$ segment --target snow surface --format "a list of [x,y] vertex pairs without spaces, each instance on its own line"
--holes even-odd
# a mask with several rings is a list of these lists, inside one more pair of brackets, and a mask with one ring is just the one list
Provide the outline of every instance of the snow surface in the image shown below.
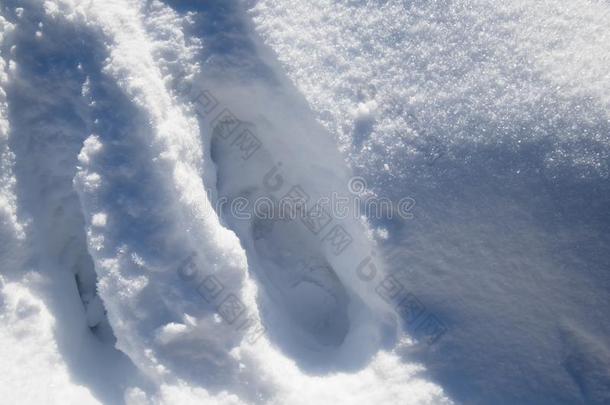
[[[0,12],[0,404],[295,404],[606,403],[610,400],[609,241],[610,74],[607,67],[610,5],[603,1],[440,1],[152,0],[4,0]],[[260,203],[297,195],[314,202],[334,194],[347,197],[351,206],[363,208],[345,216],[307,206],[308,220],[264,217],[276,209]],[[364,198],[391,201],[404,215],[380,218],[364,208]],[[243,215],[244,205],[259,215]]]
[[[329,131],[334,134],[348,164],[379,195],[394,199],[408,194],[417,201],[413,222],[376,221],[375,226],[390,233],[382,245],[394,272],[424,303],[450,326],[450,332],[430,351],[415,354],[454,399],[471,403],[604,403],[608,402],[609,292],[609,186],[610,138],[608,2],[600,1],[393,1],[261,0],[250,5],[256,28]],[[599,364],[576,372],[570,364],[575,360]]]

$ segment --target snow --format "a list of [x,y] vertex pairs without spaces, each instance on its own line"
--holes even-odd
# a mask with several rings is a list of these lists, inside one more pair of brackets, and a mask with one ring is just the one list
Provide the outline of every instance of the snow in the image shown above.
[[[609,399],[610,327],[604,315],[610,301],[607,268],[608,139],[607,4],[600,2],[460,2],[237,0],[211,2],[122,0],[94,1],[68,0],[6,1],[0,8],[0,403],[201,404],[312,404],[603,403]],[[344,201],[347,213],[331,204]]]
[[56,321],[47,306],[26,287],[28,283],[2,283],[0,278],[1,291],[0,296],[3,311],[0,317],[3,327],[0,331],[0,339],[2,346],[0,353],[2,379],[0,385],[0,394],[4,401],[11,398],[22,403],[68,403],[101,404],[86,387],[71,381],[69,370],[58,349],[53,336],[53,330]]
[[[543,2],[515,1],[498,4],[490,1],[462,2],[385,1],[355,2],[276,0],[257,1],[252,11],[257,28],[324,123],[334,134],[354,165],[372,170],[383,161],[411,160],[424,153],[424,144],[435,141],[450,149],[477,148],[501,142],[512,148],[549,140],[543,151],[547,166],[570,166],[581,172],[608,176],[609,137],[602,130],[589,128],[594,134],[583,131],[586,125],[596,121],[608,106],[607,87],[610,83],[605,68],[609,51],[604,29],[609,10],[603,2]],[[361,121],[377,108],[379,117],[371,129],[362,125]],[[565,117],[580,124],[570,129],[561,123]],[[551,138],[548,134],[559,127],[564,130]],[[598,107],[587,100],[599,100]],[[588,148],[576,145],[591,142]]]
[[603,403],[597,393],[607,391],[609,379],[573,371],[570,353],[581,352],[587,343],[564,338],[566,328],[590,336],[607,348],[609,325],[605,314],[610,303],[607,264],[610,142],[608,122],[608,3],[592,1],[431,2],[419,1],[331,1],[263,0],[249,3],[254,26],[327,129],[335,136],[347,164],[370,185],[371,192],[395,200],[408,195],[416,200],[413,220],[406,222],[372,220],[372,226],[388,229],[388,237],[380,240],[390,272],[413,291],[426,307],[449,325],[449,331],[432,351],[413,351],[454,400],[470,403]]

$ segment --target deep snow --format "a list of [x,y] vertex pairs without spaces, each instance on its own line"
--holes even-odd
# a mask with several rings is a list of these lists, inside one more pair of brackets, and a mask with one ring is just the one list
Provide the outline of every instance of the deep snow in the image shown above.
[[[161,1],[7,1],[0,3],[0,403],[182,404],[187,403],[367,404],[372,403],[606,403],[610,398],[610,278],[608,274],[610,77],[607,70],[609,5],[604,1],[546,2],[261,0]],[[329,196],[347,197],[348,216],[317,202]],[[299,216],[277,219],[276,204],[288,198]],[[391,202],[393,215],[371,211],[371,203]]]

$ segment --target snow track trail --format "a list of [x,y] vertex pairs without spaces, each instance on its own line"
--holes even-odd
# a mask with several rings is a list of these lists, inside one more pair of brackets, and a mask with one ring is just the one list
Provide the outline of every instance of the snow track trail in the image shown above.
[[[86,52],[77,39],[64,51],[49,45],[60,38],[75,37],[74,30],[67,27],[50,27],[44,39],[34,34],[46,20],[42,7],[32,6],[9,15],[13,20],[13,28],[4,40],[1,54],[10,61],[5,65],[3,87],[7,103],[3,110],[10,125],[7,150],[3,155],[3,176],[12,176],[11,190],[4,190],[3,195],[19,208],[11,212],[16,238],[3,238],[3,245],[8,248],[3,256],[3,275],[8,283],[5,288],[8,309],[4,325],[11,325],[5,333],[20,333],[28,338],[23,344],[6,342],[7,347],[18,346],[18,352],[6,351],[6,355],[22,359],[24,369],[55,369],[48,376],[37,372],[26,386],[12,387],[10,377],[2,387],[27,402],[42,400],[97,403],[93,395],[110,402],[121,400],[123,396],[121,381],[132,367],[124,355],[113,348],[114,338],[105,316],[103,305],[96,291],[96,277],[91,258],[88,253],[80,204],[72,185],[77,155],[82,143],[86,124],[86,103],[80,98],[81,84],[76,63],[56,66],[51,59],[60,57],[65,61],[73,61],[75,52],[86,58]],[[103,378],[88,365],[93,362],[109,374]],[[27,350],[40,345],[40,355],[28,359]],[[71,383],[70,370],[77,376]],[[42,388],[54,385],[57,389]]]
[[[264,49],[252,40],[247,23],[233,24],[240,19],[239,8],[224,5],[224,17],[216,19],[230,21],[232,25],[217,27],[218,32],[238,38],[230,55],[218,55],[206,60],[204,48],[200,60],[205,60],[201,75],[181,84],[183,96],[195,99],[194,108],[200,112],[203,139],[212,132],[210,151],[217,168],[216,205],[229,227],[236,231],[247,253],[251,269],[262,288],[260,303],[272,338],[294,356],[303,368],[361,368],[383,344],[396,340],[391,310],[376,294],[373,283],[361,280],[356,271],[360,261],[370,255],[374,247],[366,235],[366,228],[353,218],[338,220],[326,207],[319,223],[308,222],[293,212],[282,212],[281,202],[294,203],[294,198],[301,197],[307,200],[303,207],[289,207],[309,213],[323,197],[330,197],[334,191],[348,196],[348,172],[325,130],[314,121],[305,103],[286,79],[274,71],[273,61],[268,61]],[[195,20],[191,30],[195,33],[202,32],[203,42],[213,49],[223,38],[205,31],[206,15]],[[247,84],[231,69],[224,70],[236,53],[251,73]],[[345,235],[344,246],[331,239],[338,231]],[[225,118],[238,120],[233,124],[225,126],[219,122]],[[244,202],[243,212],[235,212],[236,202]],[[382,268],[378,264],[380,280]]]

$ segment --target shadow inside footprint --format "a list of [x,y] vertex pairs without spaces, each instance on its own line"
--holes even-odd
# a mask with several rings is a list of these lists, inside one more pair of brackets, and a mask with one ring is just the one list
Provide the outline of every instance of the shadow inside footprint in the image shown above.
[[348,310],[348,295],[331,265],[313,250],[304,249],[302,241],[294,237],[295,233],[289,222],[270,219],[255,219],[252,224],[252,231],[254,242],[254,248],[261,266],[261,270],[274,288],[275,291],[270,294],[284,310],[292,325],[304,335],[305,340],[322,347],[337,347],[342,344],[349,330]]

